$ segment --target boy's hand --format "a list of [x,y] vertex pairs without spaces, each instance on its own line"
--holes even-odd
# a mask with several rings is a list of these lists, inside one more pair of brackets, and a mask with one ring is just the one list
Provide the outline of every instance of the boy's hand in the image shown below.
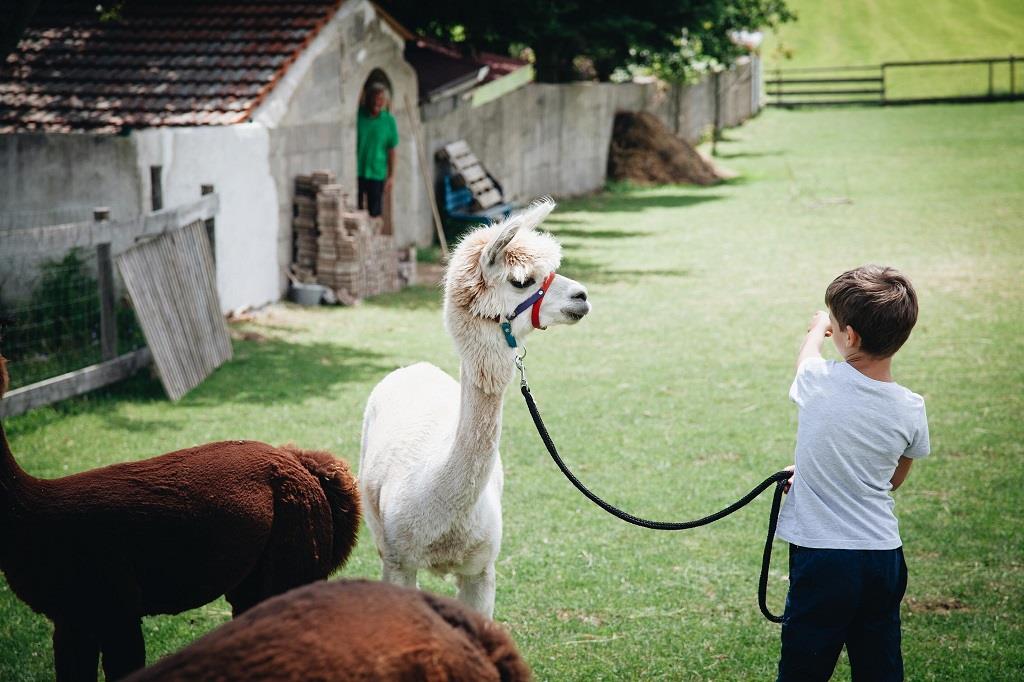
[[792,484],[795,473],[795,465],[789,465],[783,470],[791,472],[791,475],[784,485],[784,493],[788,494]]
[[830,317],[828,312],[819,310],[814,315],[811,320],[807,329],[808,333],[816,329],[820,328],[826,338],[831,336],[832,333]]
[[806,336],[798,353],[796,368],[798,369],[804,360],[814,357],[821,358],[821,349],[825,338],[832,336],[831,320],[828,313],[824,311],[819,311],[814,314],[809,324]]

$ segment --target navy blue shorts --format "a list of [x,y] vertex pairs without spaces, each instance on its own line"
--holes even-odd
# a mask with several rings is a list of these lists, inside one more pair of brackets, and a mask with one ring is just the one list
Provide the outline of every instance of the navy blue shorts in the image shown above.
[[360,177],[357,178],[358,208],[367,210],[370,216],[376,217],[381,215],[382,211],[382,203],[385,181],[383,180],[373,180]]
[[901,651],[900,604],[907,586],[907,570],[902,548],[891,550],[861,550],[815,549],[791,545],[789,560],[789,587],[783,619],[781,638],[782,644],[778,678],[779,682],[828,680],[832,674],[843,646],[847,647],[853,681],[880,681],[903,680],[903,665]]

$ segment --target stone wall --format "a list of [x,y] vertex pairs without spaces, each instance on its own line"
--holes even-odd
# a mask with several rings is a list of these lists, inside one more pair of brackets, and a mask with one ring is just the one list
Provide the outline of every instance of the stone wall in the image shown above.
[[[522,202],[543,194],[570,196],[599,190],[605,183],[609,145],[616,111],[648,111],[658,116],[676,134],[694,144],[712,128],[715,118],[715,79],[712,75],[695,85],[576,83],[555,85],[534,83],[474,109],[468,101],[455,97],[421,106],[430,155],[456,139],[465,139],[490,172],[503,184],[506,196]],[[719,75],[719,119],[722,127],[738,125],[758,112],[759,102],[756,61],[746,61]],[[424,220],[430,220],[429,206],[424,203],[418,211]]]
[[[54,135],[43,133],[13,133],[0,136],[0,302],[9,305],[27,298],[39,280],[41,263],[50,260],[60,260],[67,252],[67,248],[55,250],[52,240],[43,239],[12,239],[15,233],[38,227],[92,221],[93,207],[109,206],[113,220],[132,220],[141,214],[142,187],[136,169],[136,146],[134,140],[125,136],[93,135]],[[111,248],[123,251],[134,243],[133,234],[115,236]],[[82,254],[90,268],[94,263],[92,251]],[[48,233],[59,232],[61,228],[52,228]],[[10,245],[17,240],[17,248]]]
[[0,229],[21,228],[91,219],[93,206],[108,206],[115,208],[112,218],[131,220],[140,214],[142,189],[135,171],[135,143],[130,137],[92,134],[60,135],[41,133],[11,133],[0,136]]

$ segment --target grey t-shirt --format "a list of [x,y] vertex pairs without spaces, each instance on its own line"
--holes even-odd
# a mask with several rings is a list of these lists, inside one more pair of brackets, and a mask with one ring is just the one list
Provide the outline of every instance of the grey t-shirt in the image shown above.
[[924,398],[896,383],[873,380],[844,362],[827,361],[819,357],[805,360],[798,369],[789,396],[800,408],[795,455],[796,471],[793,484],[780,515],[777,536],[791,543],[805,547],[843,549],[895,549],[902,545],[889,484],[900,457],[924,458],[930,450]]

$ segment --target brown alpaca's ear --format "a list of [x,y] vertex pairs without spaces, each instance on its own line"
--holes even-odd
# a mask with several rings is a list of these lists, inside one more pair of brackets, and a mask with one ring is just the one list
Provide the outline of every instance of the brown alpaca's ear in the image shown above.
[[9,382],[9,378],[6,363],[6,359],[2,356],[0,356],[0,399],[6,393]]

